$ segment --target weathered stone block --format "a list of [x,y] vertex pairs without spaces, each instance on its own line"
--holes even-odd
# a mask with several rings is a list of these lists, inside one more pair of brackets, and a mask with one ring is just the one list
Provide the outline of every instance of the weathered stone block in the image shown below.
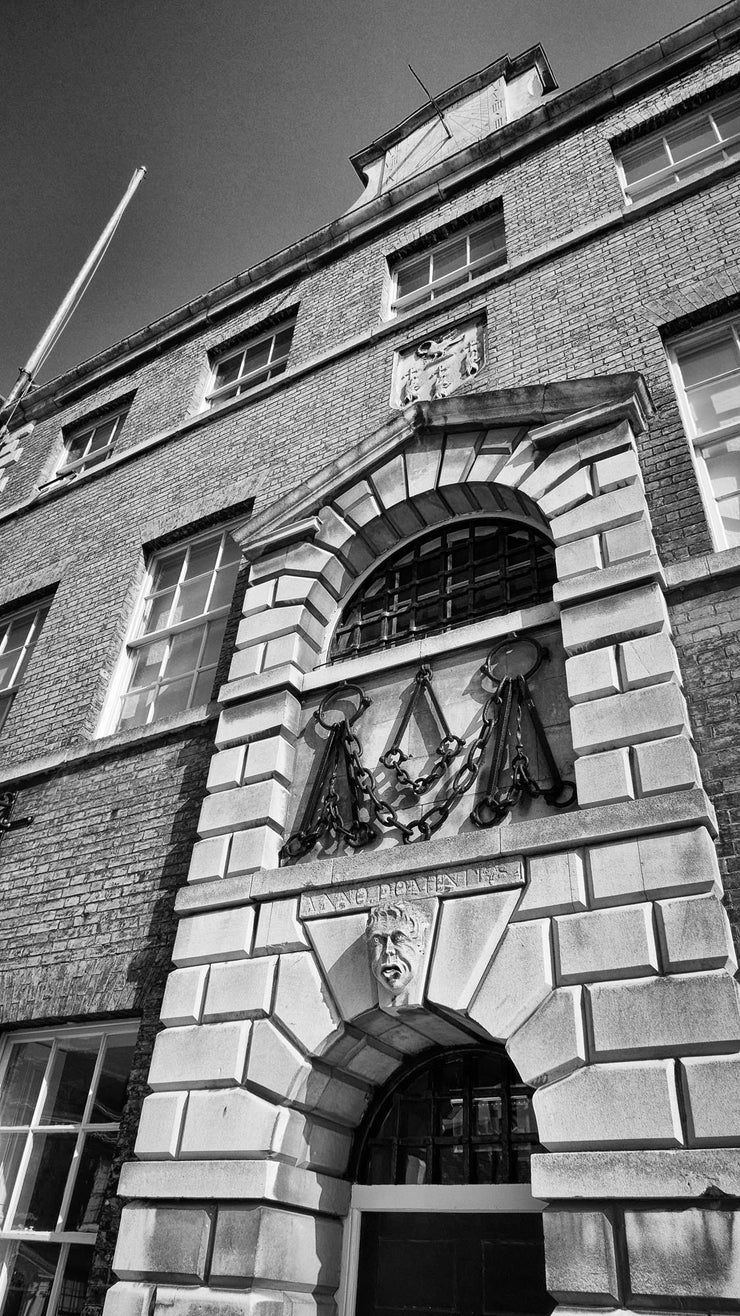
[[687,1111],[688,1141],[691,1146],[740,1146],[740,1055],[724,1055],[704,1058],[688,1058],[680,1061],[681,1078]]
[[561,851],[550,854],[531,856],[528,861],[528,882],[513,916],[514,921],[546,915],[575,912],[587,908],[584,856],[581,851]]
[[675,684],[663,684],[635,690],[575,706],[571,711],[571,724],[574,750],[579,755],[638,743],[658,737],[678,735],[688,728],[688,714],[684,697]]
[[195,1092],[191,1093],[186,1114],[181,1142],[180,1157],[184,1159],[249,1157],[253,1156],[264,1157],[270,1153],[281,1113],[278,1107],[242,1087],[229,1090]]
[[716,895],[705,895],[659,902],[656,906],[658,929],[665,968],[673,972],[684,972],[702,969],[727,968],[733,974],[737,965],[727,914]]
[[242,772],[242,781],[246,785],[275,775],[284,785],[289,785],[292,779],[295,747],[291,741],[280,735],[276,735],[255,741],[243,748],[246,755],[246,763]]
[[135,1155],[140,1159],[173,1159],[177,1157],[179,1146],[181,1130],[189,1094],[185,1092],[159,1092],[148,1095],[143,1102],[135,1146]]
[[226,1023],[166,1030],[158,1035],[155,1041],[148,1081],[153,1090],[193,1089],[209,1087],[227,1087],[241,1082],[244,1072],[250,1025],[245,1023]]
[[379,517],[381,509],[369,484],[364,479],[354,482],[348,490],[338,495],[333,499],[336,505],[345,518],[355,526],[360,528]]
[[254,585],[250,585],[245,592],[242,615],[248,617],[261,612],[272,606],[275,598],[276,580],[270,579]]
[[721,1210],[711,1206],[705,1208],[694,1207],[677,1211],[625,1210],[625,1228],[631,1291],[634,1299],[647,1301],[681,1299],[681,1306],[700,1300],[703,1304],[713,1299],[730,1302],[736,1307],[740,1288],[740,1213],[735,1209]]
[[586,1306],[589,1300],[618,1302],[619,1294],[614,1225],[611,1213],[603,1210],[571,1209],[567,1210],[558,1207],[546,1209],[543,1215],[546,1263],[546,1279],[548,1291],[560,1301],[574,1300]]
[[470,1018],[484,1028],[492,1038],[504,1041],[526,1020],[549,994],[553,986],[553,977],[550,948],[550,920],[542,920],[512,924],[503,939],[468,1011]]
[[269,1019],[263,1019],[256,1022],[253,1026],[245,1081],[249,1087],[275,1103],[296,1102],[298,1092],[303,1092],[311,1074],[310,1065],[303,1055]]
[[319,1287],[335,1288],[338,1283],[341,1242],[341,1226],[338,1221],[264,1206],[220,1206],[216,1223],[210,1277],[213,1285],[231,1285],[253,1281],[275,1285],[298,1285],[306,1289]]
[[681,684],[681,678],[676,651],[671,636],[665,631],[627,641],[619,646],[619,666],[624,688],[630,690],[670,681]]
[[237,962],[216,964],[211,967],[203,1014],[205,1023],[227,1020],[260,1018],[269,1014],[277,959],[273,956]]
[[365,940],[366,913],[308,920],[306,926],[324,975],[343,1019],[349,1021],[375,1007],[378,999],[376,983],[370,971],[367,947]]
[[281,574],[277,582],[275,601],[277,605],[299,605],[306,606],[322,620],[326,622],[336,609],[336,598],[333,592],[329,592],[322,580],[303,574]]
[[298,918],[298,898],[292,898],[266,902],[260,905],[254,945],[254,955],[261,955],[301,950],[310,946],[303,925]]
[[236,832],[233,836],[227,869],[229,876],[248,874],[263,868],[267,869],[279,867],[279,853],[284,835],[271,826],[259,826]]
[[269,824],[277,829],[283,826],[287,815],[289,793],[274,777],[251,785],[243,786],[235,790],[226,790],[204,798],[198,828],[200,835],[207,837]]
[[606,531],[602,536],[605,561],[608,565],[655,553],[655,543],[647,516],[643,517],[629,524]]
[[582,989],[578,987],[562,987],[556,989],[512,1036],[507,1043],[507,1051],[523,1081],[533,1087],[555,1082],[586,1063],[586,1049],[581,1004]]
[[468,896],[442,903],[433,961],[427,987],[427,998],[435,1004],[454,1010],[465,1011],[505,932],[510,918],[519,898],[519,891],[514,890]]
[[213,1210],[196,1205],[147,1207],[138,1205],[126,1205],[123,1210],[113,1262],[113,1270],[122,1279],[136,1280],[152,1276],[165,1281],[192,1283],[204,1279],[213,1214]]
[[223,877],[226,870],[231,839],[231,835],[223,835],[196,842],[193,848],[188,875],[188,882],[196,882],[207,881]]
[[540,1140],[551,1151],[629,1147],[649,1148],[682,1146],[683,1141],[673,1062],[664,1059],[647,1062],[588,1066],[549,1086],[537,1089],[533,1099]]
[[149,1284],[119,1282],[114,1284],[107,1292],[103,1309],[105,1316],[149,1316],[154,1301],[155,1287]]
[[278,978],[274,1004],[274,1016],[282,1025],[291,1038],[308,1054],[318,1054],[327,1046],[341,1024],[341,1020],[312,955],[301,952],[281,955],[278,970]]
[[593,571],[599,570],[602,566],[602,556],[600,539],[598,534],[590,537],[578,540],[559,546],[556,550],[556,564],[558,580],[566,580]]
[[630,752],[626,747],[595,754],[585,755],[575,760],[574,767],[578,802],[581,807],[623,802],[636,796],[630,764]]
[[161,1021],[168,1027],[199,1024],[202,1012],[203,1002],[209,970],[207,964],[174,970],[169,975],[166,986],[160,1016]]
[[238,629],[235,644],[237,651],[285,635],[297,634],[315,648],[320,648],[323,639],[324,623],[320,621],[306,608],[300,605],[275,606],[241,621]]
[[[317,660],[317,650],[299,635],[290,633],[267,641],[264,646],[264,652],[260,671],[267,672],[282,666],[292,664],[298,672],[303,673],[313,670]],[[231,679],[236,679],[240,675],[249,673],[236,671],[236,664],[241,655],[237,652],[229,674]],[[247,653],[251,650],[244,650],[243,653]]]
[[740,1050],[740,1016],[737,993],[733,979],[724,971],[621,982],[595,984],[587,989],[589,994],[594,1058],[607,1060],[649,1055],[654,1056],[686,1055]]
[[566,543],[636,521],[644,516],[646,509],[644,494],[639,484],[635,484],[596,496],[552,519],[551,528],[556,544]]
[[565,669],[568,692],[571,701],[576,704],[602,698],[619,692],[620,688],[616,662],[616,646],[607,647],[576,655],[566,660]]
[[207,792],[212,793],[237,788],[242,785],[246,750],[246,746],[236,746],[215,754],[211,760],[207,782]]
[[295,735],[299,731],[301,710],[299,701],[288,691],[277,692],[225,708],[220,717],[215,739],[218,747],[237,744],[245,744],[268,734],[279,734],[284,730]]
[[704,827],[672,833],[662,833],[590,848],[588,860],[592,901],[597,906],[629,903],[641,899],[654,899],[679,893],[688,895],[720,890],[719,872],[716,853],[710,835]]
[[594,482],[595,490],[602,494],[636,483],[642,484],[642,476],[636,454],[631,448],[596,461],[593,466]]
[[608,596],[564,609],[561,615],[564,646],[569,654],[575,654],[634,637],[659,632],[669,627],[667,610],[663,593],[658,585],[652,583],[614,596]]
[[542,512],[549,518],[558,518],[563,514],[576,507],[587,499],[591,499],[593,492],[590,469],[586,466],[581,466],[553,487],[539,499],[539,505]]
[[244,958],[248,957],[251,950],[254,922],[254,909],[250,905],[238,908],[208,912],[181,919],[179,923],[172,955],[173,961],[178,967]]
[[686,734],[644,743],[634,747],[633,753],[637,786],[640,796],[650,796],[678,789],[692,789],[701,784],[699,765],[694,750]]
[[557,917],[554,921],[554,941],[559,980],[565,984],[603,979],[626,978],[657,974],[659,970],[658,954],[652,925],[651,908],[649,903]]

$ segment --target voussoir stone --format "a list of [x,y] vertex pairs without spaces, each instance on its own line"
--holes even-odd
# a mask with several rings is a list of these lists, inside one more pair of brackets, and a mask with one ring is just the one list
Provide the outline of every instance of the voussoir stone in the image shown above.
[[553,987],[553,975],[550,947],[550,923],[547,919],[511,924],[500,944],[491,965],[487,971],[468,1011],[470,1018],[484,1028],[490,1037],[504,1042],[534,1011],[549,994]]
[[466,1010],[486,968],[504,934],[520,894],[515,890],[468,896],[442,902],[433,961],[426,993],[429,1001],[441,1006],[460,1011]]
[[507,1051],[523,1081],[531,1086],[539,1086],[557,1081],[586,1063],[586,1048],[581,1003],[582,991],[581,987],[561,987],[553,991],[528,1020],[512,1035],[507,1044]]

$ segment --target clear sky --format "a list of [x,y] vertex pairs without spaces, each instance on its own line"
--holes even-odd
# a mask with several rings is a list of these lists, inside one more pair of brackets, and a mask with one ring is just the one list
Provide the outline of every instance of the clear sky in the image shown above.
[[435,94],[506,53],[514,56],[540,41],[563,91],[718,6],[698,0],[2,0],[0,62],[3,112],[0,226],[0,390],[7,393],[140,162],[149,169],[96,278],[44,369],[48,379],[326,223],[346,211],[362,190],[347,157],[411,113],[424,99],[406,66],[410,62]]

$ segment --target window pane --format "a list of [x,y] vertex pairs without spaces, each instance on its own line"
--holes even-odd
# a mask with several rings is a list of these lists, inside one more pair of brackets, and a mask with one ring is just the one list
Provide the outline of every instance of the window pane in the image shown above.
[[0,1125],[23,1125],[30,1123],[39,1095],[42,1081],[51,1051],[51,1042],[30,1042],[14,1044],[0,1097]]
[[31,1155],[14,1218],[11,1223],[13,1228],[23,1228],[43,1231],[55,1229],[76,1142],[77,1135],[73,1133],[34,1134]]
[[153,573],[152,588],[153,593],[168,589],[175,585],[179,579],[187,549],[183,548],[175,552],[162,557],[158,562]]
[[38,1244],[24,1241],[0,1243],[0,1259],[9,1266],[9,1283],[2,1316],[45,1316],[60,1251],[60,1247],[50,1244]]
[[136,688],[151,685],[158,677],[163,660],[167,651],[167,640],[159,640],[136,651],[131,678],[131,687]]
[[397,275],[397,297],[402,298],[427,286],[430,280],[430,258],[427,254],[417,259],[409,262],[398,268]]
[[627,184],[630,185],[648,177],[669,164],[668,156],[661,137],[636,146],[625,151],[622,156],[622,163]]
[[142,627],[142,634],[151,634],[166,628],[169,623],[172,604],[175,596],[174,588],[149,600],[146,605]]
[[470,234],[470,258],[471,262],[499,253],[503,246],[503,234],[501,225],[496,223],[476,231]]
[[408,1184],[422,1184],[427,1182],[427,1156],[424,1148],[399,1148],[399,1175],[398,1182]]
[[466,1176],[464,1160],[464,1149],[462,1144],[450,1147],[440,1147],[438,1152],[439,1158],[439,1182],[443,1184],[461,1184],[466,1182]]
[[682,161],[715,144],[717,138],[707,118],[684,126],[666,129],[666,136],[674,161]]
[[47,1081],[48,1087],[40,1122],[44,1124],[57,1124],[81,1122],[89,1093],[99,1046],[99,1037],[94,1038],[59,1040]]
[[215,376],[214,387],[219,388],[224,387],[233,382],[240,376],[243,353],[240,353],[235,356],[231,357],[224,361],[218,363]]
[[688,393],[688,399],[698,434],[703,434],[740,420],[740,372],[735,376],[700,387]]
[[4,652],[14,651],[18,652],[27,642],[34,620],[34,613],[29,613],[22,617],[12,620],[7,628]]
[[20,657],[16,651],[0,657],[0,689],[7,689],[13,682],[14,673]]
[[206,572],[211,572],[215,566],[220,544],[220,536],[200,542],[192,546],[188,557],[184,580],[190,580]]
[[187,673],[192,673],[197,665],[205,628],[204,626],[198,626],[173,637],[170,644],[169,656],[164,675],[169,679]]
[[467,237],[462,237],[444,246],[441,250],[433,252],[433,263],[432,268],[433,280],[436,280],[467,265],[468,261],[467,250]]
[[706,453],[705,460],[727,539],[728,546],[734,546],[740,543],[740,439],[734,439]]
[[90,447],[90,451],[94,452],[100,449],[108,446],[114,434],[117,423],[117,417],[97,426],[91,436]]
[[28,1136],[26,1132],[0,1134],[0,1223],[4,1222],[6,1209],[13,1191],[18,1170]]
[[181,586],[171,619],[171,625],[202,615],[205,609],[210,587],[211,576],[202,576],[197,579]]
[[234,563],[217,573],[212,594],[209,603],[209,610],[215,611],[216,609],[230,605],[233,596],[236,576],[238,569],[238,563]]
[[118,1122],[122,1115],[134,1051],[135,1039],[131,1037],[125,1038],[110,1037],[106,1046],[103,1063],[90,1120],[97,1123]]
[[85,1138],[76,1175],[75,1185],[70,1202],[65,1228],[69,1230],[95,1231],[98,1224],[108,1182],[116,1144],[116,1134],[88,1133]]
[[163,686],[158,691],[155,699],[154,718],[163,718],[184,710],[188,708],[190,691],[192,683],[192,677],[187,677]]
[[126,696],[122,705],[122,712],[119,724],[120,728],[125,729],[147,724],[148,711],[154,697],[154,692],[150,689],[135,694]]
[[227,622],[225,617],[208,625],[208,636],[201,660],[202,667],[212,666],[217,663],[220,655]]
[[290,348],[294,331],[294,326],[290,325],[289,327],[277,333],[274,340],[274,346],[271,361],[275,361],[286,355]]
[[[89,1246],[75,1245],[70,1247],[64,1273],[56,1316],[78,1316],[83,1309],[93,1255],[93,1248]],[[26,1314],[26,1316],[38,1316],[35,1312]]]
[[714,112],[713,117],[721,138],[724,141],[733,136],[740,133],[740,103],[725,110]]
[[731,332],[726,331],[712,341],[707,341],[693,348],[678,349],[677,356],[683,381],[687,388],[735,370],[740,366],[740,354]]
[[209,668],[200,672],[196,680],[190,706],[197,707],[209,702],[212,696],[216,673],[215,668]]

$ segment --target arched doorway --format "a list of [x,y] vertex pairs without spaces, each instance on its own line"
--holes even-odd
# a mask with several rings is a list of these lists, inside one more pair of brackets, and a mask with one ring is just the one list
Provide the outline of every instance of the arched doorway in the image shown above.
[[355,1182],[346,1233],[339,1316],[506,1316],[510,1313],[549,1316],[555,1304],[546,1291],[541,1204],[534,1199],[529,1188],[529,1161],[532,1151],[540,1150],[530,1096],[503,1050],[491,1047],[472,1046],[428,1054],[403,1070],[378,1096],[357,1135],[353,1160]]

